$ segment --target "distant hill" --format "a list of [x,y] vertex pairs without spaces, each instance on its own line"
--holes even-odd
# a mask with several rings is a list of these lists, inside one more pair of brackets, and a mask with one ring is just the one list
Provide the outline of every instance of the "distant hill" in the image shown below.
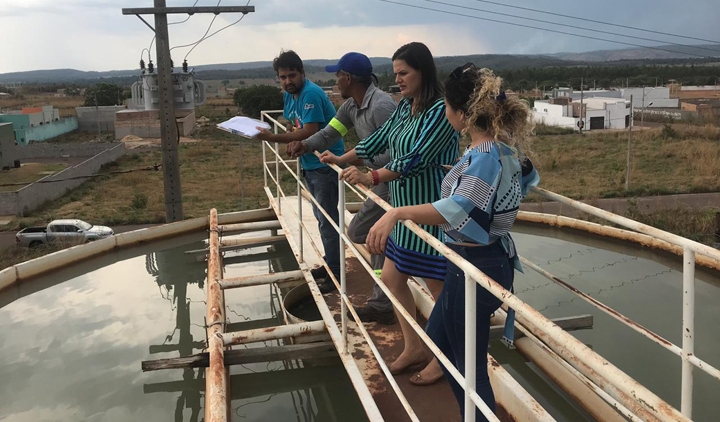
[[[553,67],[568,68],[582,66],[674,65],[708,63],[716,59],[695,57],[686,53],[714,55],[713,51],[699,50],[699,47],[719,50],[714,57],[720,57],[720,46],[707,45],[697,46],[661,46],[661,48],[677,51],[676,53],[647,49],[602,50],[580,53],[567,53],[526,55],[490,54],[436,57],[436,63],[439,70],[445,72],[471,61],[479,66],[492,68],[498,71],[531,68],[539,69]],[[90,85],[100,80],[127,85],[136,79],[139,73],[139,69],[103,71],[83,71],[72,69],[48,69],[0,74],[0,85],[9,82],[36,83],[48,84],[57,83],[73,83],[81,85]],[[228,63],[191,66],[202,80],[231,79],[273,78],[272,61],[257,61],[242,63]],[[308,73],[323,73],[326,65],[337,63],[337,59],[313,59],[304,61]],[[386,57],[371,57],[375,72],[379,74],[392,72],[391,59]]]
[[684,46],[668,45],[656,46],[662,49],[676,51],[675,53],[655,49],[643,48],[635,48],[608,50],[604,50],[576,53],[563,53],[551,54],[548,56],[565,60],[587,62],[637,60],[689,59],[698,58],[698,55],[709,57],[720,57],[720,46],[713,44],[706,44],[702,45]]
[[[86,71],[71,69],[50,69],[0,74],[0,84],[5,82],[40,83],[71,83],[90,84],[100,79],[107,79],[124,82],[136,77],[140,70]],[[436,64],[441,71],[450,70],[455,67],[460,66],[468,62],[472,62],[479,66],[489,67],[495,69],[509,69],[525,67],[570,66],[580,64],[575,62],[554,57],[539,55],[509,55],[487,54],[485,55],[450,56],[436,58]],[[271,78],[275,76],[272,67],[272,61],[260,61],[243,63],[229,63],[189,66],[202,78],[207,80],[233,78]],[[308,73],[323,73],[325,66],[337,63],[337,59],[313,59],[304,61]],[[372,57],[371,59],[376,73],[392,72],[392,66],[391,59],[386,57]]]
[[[140,69],[103,71],[84,71],[73,69],[49,69],[47,70],[39,70],[5,73],[0,75],[0,84],[7,82],[36,83],[66,83],[70,82],[81,83],[101,79],[121,79],[137,77]],[[203,73],[217,71],[251,71],[261,69],[265,71],[261,77],[274,77],[272,70],[272,61],[256,61],[258,62],[235,63],[227,63],[191,66],[199,75]],[[324,67],[336,63],[338,59],[312,59],[303,61],[307,67],[318,72],[324,72]],[[371,61],[375,67],[391,64],[391,58],[373,57]]]

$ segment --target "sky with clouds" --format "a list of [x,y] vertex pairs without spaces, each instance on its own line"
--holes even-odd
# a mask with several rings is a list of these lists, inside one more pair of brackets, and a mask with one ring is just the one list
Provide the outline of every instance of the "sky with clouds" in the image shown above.
[[[693,44],[699,42],[610,27],[505,7],[479,0],[390,0],[417,6],[413,8],[378,0],[250,0],[257,9],[239,23],[204,41],[188,57],[192,65],[270,60],[283,48],[293,48],[305,59],[336,58],[348,51],[359,51],[371,56],[390,56],[401,45],[410,41],[424,41],[436,56],[493,53],[524,53],[535,54],[623,48],[622,45],[574,37],[416,8],[421,7],[459,14],[507,21],[647,45],[653,43],[550,25],[546,22],[557,22],[650,38],[654,40]],[[121,14],[121,9],[128,7],[152,7],[152,0],[0,0],[0,34],[4,40],[0,73],[39,69],[72,68],[82,70],[115,70],[136,68],[142,50],[150,45],[152,33],[138,18]],[[497,0],[497,2],[647,29],[708,39],[720,39],[716,24],[717,0],[692,0],[680,6],[676,0],[633,2],[622,0],[547,0],[540,2],[529,0]],[[193,43],[203,36],[214,15],[195,15],[184,23],[170,26],[170,42],[173,46]],[[210,33],[237,20],[238,14],[220,14],[215,20]],[[191,6],[195,0],[167,0],[167,6]],[[176,63],[180,62],[190,48],[177,48],[172,54]],[[540,19],[544,22],[531,22],[496,14],[497,12]],[[198,0],[198,6],[215,6],[215,0]],[[245,5],[245,0],[225,1],[221,5]],[[187,14],[169,17],[170,22],[186,19]],[[473,8],[495,13],[466,9]]]

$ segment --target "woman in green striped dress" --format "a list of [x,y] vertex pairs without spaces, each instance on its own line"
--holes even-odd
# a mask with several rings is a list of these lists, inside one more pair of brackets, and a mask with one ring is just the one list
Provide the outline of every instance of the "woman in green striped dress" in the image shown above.
[[[334,156],[329,152],[323,153],[321,160],[326,163],[349,164],[360,158],[369,159],[389,148],[392,160],[384,168],[363,174],[355,167],[346,168],[341,177],[351,183],[361,183],[370,186],[383,182],[390,182],[391,202],[394,207],[423,204],[440,199],[440,186],[445,174],[444,165],[454,165],[458,155],[458,134],[449,123],[445,115],[445,106],[437,76],[436,68],[430,51],[424,44],[415,42],[402,46],[393,56],[393,68],[397,83],[404,98],[386,123],[375,132],[341,157]],[[441,290],[446,271],[445,258],[399,222],[388,238],[385,263],[382,272],[382,280],[411,315],[415,316],[415,303],[407,282],[409,276],[417,276],[425,279],[432,294],[437,297]],[[427,363],[427,357],[421,340],[404,319],[398,315],[405,342],[405,349],[390,366],[392,374],[399,374],[415,366]],[[439,238],[442,233],[438,226],[420,226],[425,230]]]

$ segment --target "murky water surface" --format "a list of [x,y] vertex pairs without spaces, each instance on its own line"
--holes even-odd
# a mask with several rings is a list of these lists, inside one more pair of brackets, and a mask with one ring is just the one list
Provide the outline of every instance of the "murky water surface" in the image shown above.
[[[111,254],[100,259],[61,271],[0,296],[0,311],[0,421],[203,421],[204,369],[170,370],[142,373],[140,363],[144,360],[191,355],[200,352],[204,344],[205,290],[206,265],[184,252],[205,248],[205,233],[168,243],[156,244],[129,252]],[[231,369],[232,391],[232,421],[366,421],[363,410],[341,365],[311,367],[295,360],[235,366]],[[227,291],[227,314],[233,331],[282,324],[278,299],[268,285]],[[268,246],[226,254],[225,276],[234,277],[297,269],[297,263],[286,245],[268,254]],[[24,296],[10,303],[19,294]]]
[[[519,253],[544,269],[677,345],[682,345],[682,263],[680,258],[653,254],[647,250],[605,241],[586,235],[569,235],[556,231],[542,230],[544,236],[558,236],[554,238],[520,233],[514,235]],[[595,316],[592,330],[574,331],[572,334],[626,373],[677,408],[680,408],[681,361],[678,357],[527,267],[524,274],[516,273],[515,290],[518,296],[550,318],[587,314]],[[695,289],[695,351],[697,356],[716,367],[720,367],[720,276],[698,268]],[[694,386],[693,421],[716,421],[720,412],[720,382],[696,368]],[[532,375],[538,369],[508,351],[499,341],[491,345],[491,352],[513,373],[523,374],[527,379],[523,384],[530,391],[554,395]],[[548,407],[556,406],[572,415],[574,410],[556,403],[547,403]],[[577,420],[572,417],[565,420]]]
[[[203,419],[204,370],[172,370],[143,373],[139,367],[142,360],[189,355],[201,351],[204,343],[205,285],[206,264],[185,252],[205,248],[204,233],[169,242],[158,243],[109,255],[53,274],[0,295],[0,421],[108,421],[153,420],[198,421]],[[682,276],[679,259],[665,261],[651,254],[589,237],[544,232],[545,237],[521,232],[515,235],[520,253],[547,270],[677,344],[681,344],[682,307]],[[296,362],[273,362],[232,367],[232,419],[238,421],[343,421],[364,420],[363,411],[341,366],[309,366]],[[576,337],[678,408],[680,399],[680,359],[528,269],[516,277],[515,292],[550,318],[593,313],[594,328],[573,333]],[[699,272],[696,281],[696,354],[714,366],[720,366],[720,288],[718,276]],[[248,329],[279,324],[280,306],[274,291],[266,285],[227,292],[229,330]],[[491,345],[491,353],[560,420],[583,420],[583,412],[561,399],[562,393],[550,389],[535,367],[497,342]],[[227,254],[224,264],[227,278],[295,269],[296,264],[287,246],[268,252],[267,246]],[[720,382],[696,370],[694,420],[715,421],[720,413]]]

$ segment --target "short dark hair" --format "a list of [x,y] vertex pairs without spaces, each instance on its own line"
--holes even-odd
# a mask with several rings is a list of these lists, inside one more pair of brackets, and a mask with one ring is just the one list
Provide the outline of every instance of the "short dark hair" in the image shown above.
[[430,106],[433,102],[442,97],[442,90],[437,75],[437,70],[431,53],[427,46],[419,42],[414,42],[404,45],[397,50],[392,57],[392,61],[401,60],[405,61],[407,65],[420,72],[422,77],[422,86],[419,98],[412,98],[417,111],[423,111]]
[[304,71],[303,63],[300,57],[292,49],[287,51],[282,51],[273,61],[273,68],[276,74],[277,74],[280,68],[300,71],[300,72]]
[[372,84],[373,80],[372,73],[371,75],[367,75],[361,76],[350,74],[351,78],[356,82],[362,85],[367,88],[368,87]]

